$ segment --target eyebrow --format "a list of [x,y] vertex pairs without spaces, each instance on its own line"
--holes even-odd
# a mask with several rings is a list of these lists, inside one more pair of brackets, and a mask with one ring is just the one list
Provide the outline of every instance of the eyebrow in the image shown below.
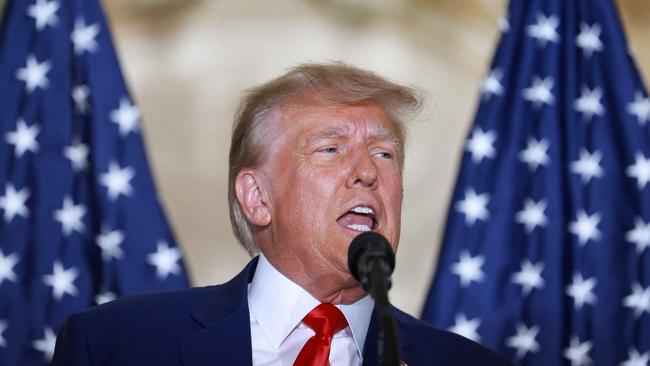
[[[346,136],[350,130],[344,126],[336,126],[318,131],[313,135],[308,138],[307,143],[312,144],[322,140],[336,138]],[[382,126],[377,123],[373,123],[373,129],[377,136],[378,140],[387,142],[393,145],[398,150],[401,145],[400,140],[394,132]]]
[[315,134],[309,137],[308,142],[311,143],[316,142],[320,140],[341,137],[347,135],[349,129],[345,127],[341,126],[336,126],[325,129],[317,131]]
[[377,124],[374,125],[377,131],[377,135],[379,140],[387,142],[393,145],[395,149],[399,151],[401,145],[400,140],[396,134],[392,131],[384,127],[380,126]]

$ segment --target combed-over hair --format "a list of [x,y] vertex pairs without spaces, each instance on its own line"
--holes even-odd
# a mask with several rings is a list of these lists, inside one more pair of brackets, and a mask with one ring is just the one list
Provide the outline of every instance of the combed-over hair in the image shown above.
[[405,131],[403,120],[413,115],[420,107],[421,99],[418,91],[413,88],[393,83],[371,72],[341,63],[328,64],[302,64],[291,69],[285,74],[266,83],[249,90],[242,99],[234,120],[229,159],[228,199],[231,223],[234,234],[251,256],[257,254],[259,249],[254,239],[253,229],[244,214],[236,196],[235,183],[237,175],[242,168],[259,166],[267,151],[268,139],[267,129],[273,121],[272,112],[298,97],[307,97],[321,103],[344,104],[356,104],[368,102],[375,102],[383,108],[384,112],[394,125],[399,143],[399,165],[403,167]]

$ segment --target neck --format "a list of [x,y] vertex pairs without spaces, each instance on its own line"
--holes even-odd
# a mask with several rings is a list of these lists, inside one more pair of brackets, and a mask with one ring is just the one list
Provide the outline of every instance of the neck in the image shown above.
[[[359,282],[355,280],[349,272],[345,271],[327,271],[314,265],[309,267],[294,258],[283,260],[275,257],[270,253],[264,252],[265,256],[272,266],[290,280],[301,287],[321,303],[342,304],[352,304],[367,295]],[[286,264],[291,262],[291,266]]]
[[351,304],[357,301],[366,295],[366,292],[358,285],[347,288],[340,288],[328,290],[315,283],[311,286],[308,284],[304,285],[297,282],[297,283],[314,297],[322,303],[341,304]]

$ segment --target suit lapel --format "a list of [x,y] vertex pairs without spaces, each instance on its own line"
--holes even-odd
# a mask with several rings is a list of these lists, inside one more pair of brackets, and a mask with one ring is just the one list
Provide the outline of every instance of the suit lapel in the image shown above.
[[197,306],[191,315],[201,328],[180,338],[179,343],[184,365],[203,366],[219,364],[228,365],[252,365],[250,321],[247,298],[247,286],[254,273],[258,258],[254,258],[241,273],[227,283],[216,287],[207,299]]
[[378,335],[378,327],[376,319],[376,311],[373,310],[373,312],[366,337],[363,354],[363,366],[373,366],[378,365],[377,339]]
[[[379,325],[377,319],[376,308],[372,315],[364,347],[363,358],[363,366],[374,366],[379,364],[378,347]],[[408,343],[408,339],[404,332],[404,328],[396,318],[396,320],[400,350],[400,359],[409,366],[416,366],[420,364],[412,353]]]

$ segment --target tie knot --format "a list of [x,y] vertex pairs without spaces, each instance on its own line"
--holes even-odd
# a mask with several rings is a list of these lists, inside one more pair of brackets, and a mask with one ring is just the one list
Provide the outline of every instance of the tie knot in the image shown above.
[[313,309],[303,318],[303,322],[313,330],[317,334],[324,335],[331,337],[337,332],[347,327],[348,323],[343,314],[337,307],[331,304],[325,303],[317,306]]

